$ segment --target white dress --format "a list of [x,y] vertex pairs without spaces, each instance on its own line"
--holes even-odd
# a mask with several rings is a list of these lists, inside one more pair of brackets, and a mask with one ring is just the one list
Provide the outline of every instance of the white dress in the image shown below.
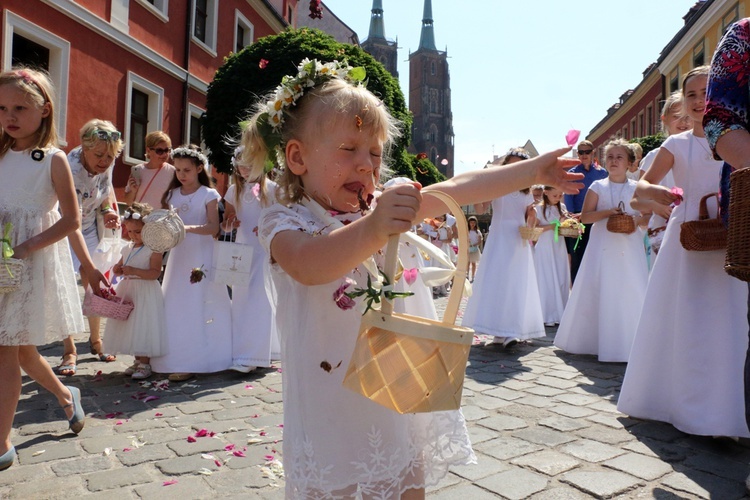
[[[64,239],[30,254],[26,259],[18,290],[0,294],[0,346],[31,345],[43,345],[83,331],[83,320],[80,301],[68,243]],[[58,200],[51,179],[51,157],[60,150],[56,148],[50,148],[43,151],[41,161],[34,160],[29,152],[8,150],[0,159],[0,232],[8,222],[13,224],[10,234],[11,246],[17,245],[49,228],[61,218],[58,208]],[[34,150],[37,156],[42,150]]]
[[[212,281],[211,272],[214,239],[210,236],[188,233],[183,242],[170,251],[163,284],[167,331],[167,355],[151,359],[151,365],[155,371],[163,373],[179,372],[210,373],[228,369],[231,365],[231,306],[226,286]],[[196,225],[205,224],[207,220],[206,205],[211,201],[221,199],[216,190],[201,186],[194,194],[182,195],[179,188],[174,189],[169,203],[174,207],[186,225]],[[207,275],[199,283],[190,284],[191,270],[202,266]]]
[[[548,324],[560,322],[568,300],[570,291],[570,266],[564,237],[559,234],[556,242],[554,229],[543,232],[534,247],[534,258],[536,275],[538,284],[544,323]],[[550,225],[553,221],[562,219],[561,214],[555,206],[547,207],[545,215],[545,207],[541,204],[536,206],[537,217],[540,225]],[[562,210],[565,211],[565,205],[561,203]]]
[[[284,430],[283,451],[287,498],[334,498],[355,496],[355,491],[365,497],[396,498],[406,489],[436,484],[453,465],[473,463],[475,459],[461,411],[401,415],[342,387],[342,382],[355,345],[362,314],[358,307],[342,310],[334,300],[334,293],[350,279],[358,283],[348,289],[366,286],[367,274],[364,266],[359,266],[347,275],[324,285],[306,286],[294,280],[273,262],[270,270],[277,307],[277,323],[284,363],[283,383],[284,403]],[[259,226],[259,238],[267,250],[275,235],[283,231],[328,232],[331,227],[305,207],[298,205],[287,208],[277,204],[264,210]],[[333,368],[328,371],[321,367],[324,361]],[[408,298],[403,301],[411,312]]]
[[[744,413],[743,371],[748,342],[747,301],[748,285],[723,272],[725,251],[685,251],[679,241],[680,223],[697,219],[700,198],[705,194],[718,191],[722,162],[709,159],[707,140],[685,133],[668,137],[662,146],[675,156],[673,168],[675,184],[683,189],[684,200],[673,212],[659,253],[652,270],[641,316],[618,402],[618,410],[634,417],[668,422],[684,432],[697,435],[712,435],[750,437]],[[709,212],[714,217],[716,204],[712,203]]]
[[[263,208],[259,196],[257,183],[245,184],[238,201],[236,191],[236,185],[230,185],[224,198],[235,207],[240,224],[236,234],[236,242],[250,245],[253,249],[253,254],[249,287],[233,287],[232,294],[232,363],[240,365],[262,367],[270,367],[272,359],[280,359],[280,347],[270,303],[266,293],[264,272],[266,259],[266,251],[261,245],[258,238],[258,221]],[[274,203],[276,183],[268,181],[266,185],[269,205]]]
[[535,201],[530,193],[515,192],[492,201],[492,222],[485,246],[481,264],[476,272],[472,295],[468,300],[462,323],[480,333],[493,335],[497,337],[510,337],[525,339],[545,336],[541,303],[534,264],[531,244],[520,236],[519,227],[525,225],[526,208]]
[[[166,323],[162,287],[156,279],[152,280],[141,279],[135,276],[124,276],[116,286],[117,296],[133,302],[134,308],[126,321],[107,319],[105,333],[108,350],[116,354],[122,353],[137,356],[154,357],[166,354]],[[149,270],[152,253],[148,247],[143,246],[135,248],[131,244],[122,250],[122,265]]]
[[[600,361],[611,362],[627,362],[629,356],[647,286],[648,270],[643,244],[643,231],[639,228],[632,234],[614,233],[607,230],[607,218],[593,224],[587,248],[554,341],[556,346],[570,353],[597,355]],[[597,193],[598,201],[595,211],[616,208],[621,201],[627,208],[638,184],[631,180],[621,183],[613,183],[608,178],[593,182],[589,189]]]

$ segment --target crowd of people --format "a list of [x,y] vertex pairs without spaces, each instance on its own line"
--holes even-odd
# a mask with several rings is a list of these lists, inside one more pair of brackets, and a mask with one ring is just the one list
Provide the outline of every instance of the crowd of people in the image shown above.
[[[0,74],[0,193],[3,257],[23,260],[19,288],[0,297],[0,471],[17,459],[10,435],[21,386],[21,369],[57,397],[72,432],[80,433],[86,420],[79,389],[63,384],[35,347],[62,339],[65,347],[59,376],[75,375],[77,353],[71,336],[84,330],[76,274],[95,296],[114,294],[135,304],[128,319],[108,321],[102,338],[99,318],[89,315],[91,353],[104,363],[129,354],[135,362],[124,372],[137,381],[164,372],[173,382],[229,368],[245,374],[284,359],[284,462],[287,494],[292,498],[356,496],[419,498],[454,465],[476,462],[461,410],[401,415],[342,387],[344,371],[331,368],[351,358],[364,308],[396,295],[407,296],[396,309],[434,320],[431,286],[446,294],[452,274],[426,272],[423,253],[402,240],[400,280],[396,285],[382,281],[383,249],[391,235],[411,231],[415,225],[445,256],[436,260],[451,268],[455,223],[433,191],[439,191],[482,212],[492,206],[492,226],[485,240],[475,217],[469,219],[469,281],[474,283],[462,323],[505,347],[546,335],[545,326],[559,325],[554,344],[572,353],[597,355],[601,362],[628,362],[618,409],[635,417],[665,421],[690,434],[748,437],[743,379],[748,339],[748,288],[723,272],[723,252],[692,252],[680,246],[680,223],[697,219],[699,199],[720,189],[720,179],[731,171],[717,157],[743,169],[725,140],[750,150],[746,107],[738,111],[735,99],[724,99],[725,85],[708,85],[709,67],[696,68],[685,75],[680,94],[668,98],[661,117],[669,136],[659,150],[640,161],[641,150],[619,139],[604,147],[604,169],[595,160],[594,144],[584,140],[577,146],[578,159],[564,158],[566,147],[532,158],[520,147],[509,150],[501,167],[469,172],[425,188],[405,178],[380,184],[382,157],[398,133],[398,124],[347,63],[305,61],[245,120],[234,158],[234,182],[223,198],[213,186],[207,156],[194,144],[173,148],[167,133],[153,132],[146,137],[147,162],[131,169],[120,215],[112,184],[112,168],[123,147],[121,133],[107,120],[91,119],[80,131],[80,145],[66,156],[56,145],[54,91],[45,73],[22,67]],[[211,275],[217,235],[223,231],[253,250],[249,284],[228,286]],[[166,254],[146,246],[141,233],[156,209],[172,209],[184,223],[186,237]],[[105,270],[94,263],[105,239],[119,240],[120,230],[126,238]],[[747,19],[729,31],[727,44],[749,39]],[[560,230],[566,220],[575,220],[576,237],[561,237]],[[386,464],[371,461],[386,451],[392,459]],[[538,238],[522,237],[521,227],[531,228]]]

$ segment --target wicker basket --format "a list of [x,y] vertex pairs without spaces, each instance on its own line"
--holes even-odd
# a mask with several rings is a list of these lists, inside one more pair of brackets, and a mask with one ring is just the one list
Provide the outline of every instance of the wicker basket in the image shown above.
[[519,226],[519,233],[522,239],[531,241],[536,242],[539,238],[543,232],[542,228],[533,227],[525,226]]
[[183,222],[174,210],[159,209],[154,211],[143,219],[144,223],[141,235],[144,244],[154,252],[163,253],[173,248],[185,239],[185,230]]
[[[466,220],[457,203],[445,194],[433,191],[428,194],[435,196],[445,203],[456,217],[459,241],[457,272],[442,322],[393,312],[392,304],[387,300],[382,301],[381,311],[370,310],[363,317],[358,338],[343,382],[344,386],[383,406],[402,414],[459,409],[465,372],[474,333],[472,329],[455,325],[468,268],[468,230]],[[397,265],[399,235],[390,238],[386,254],[385,275],[392,281]]]
[[0,259],[0,293],[9,293],[17,290],[20,285],[21,276],[25,265],[23,260],[11,258],[6,259]]
[[744,281],[750,281],[750,169],[745,168],[731,173],[730,180],[729,223],[727,238],[727,251],[725,265],[726,272],[732,276]]
[[[636,228],[635,219],[633,215],[625,213],[620,213],[615,215],[609,216],[606,225],[608,231],[615,233],[631,234],[635,232]],[[617,207],[623,212],[624,212],[624,205],[621,201]]]
[[682,223],[680,231],[680,242],[685,250],[692,251],[710,251],[721,250],[727,248],[727,230],[720,218],[720,214],[715,218],[709,218],[707,206],[707,200],[712,197],[718,197],[718,193],[710,193],[701,198],[699,206],[699,219]]
[[87,289],[84,297],[83,306],[83,314],[86,316],[96,316],[119,320],[126,320],[134,308],[134,304],[129,301],[125,301],[120,297],[114,297],[107,299],[96,295]]
[[570,227],[559,227],[558,231],[559,235],[566,237],[573,238],[578,238],[582,232],[577,229],[578,228]]

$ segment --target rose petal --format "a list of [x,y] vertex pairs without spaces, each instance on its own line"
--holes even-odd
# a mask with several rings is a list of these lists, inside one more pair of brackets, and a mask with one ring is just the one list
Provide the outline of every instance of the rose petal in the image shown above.
[[233,453],[234,456],[239,457],[245,457],[245,455],[243,451],[239,450],[234,450]]
[[577,142],[580,136],[581,131],[573,129],[572,129],[567,132],[566,137],[566,143],[570,146],[574,146]]
[[171,480],[165,481],[163,483],[163,486],[167,486],[176,484],[178,481],[175,479]]
[[159,412],[157,412],[156,414],[155,412],[155,417],[159,417],[163,416],[163,414]]
[[187,442],[192,443],[196,442],[196,441],[195,437],[191,436],[188,436],[187,438]]
[[195,437],[204,437],[208,435],[208,430],[204,428],[205,429],[200,429],[195,435]]
[[229,444],[224,447],[225,452],[226,451],[231,451],[235,449],[235,445],[233,444]]
[[160,397],[156,396],[149,396],[145,398],[142,400],[145,402],[147,402],[160,399]]

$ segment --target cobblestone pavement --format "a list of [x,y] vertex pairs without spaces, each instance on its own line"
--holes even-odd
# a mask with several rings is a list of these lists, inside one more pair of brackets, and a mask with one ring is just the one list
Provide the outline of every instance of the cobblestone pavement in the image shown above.
[[[548,329],[548,337],[521,344],[508,352],[480,337],[471,352],[463,397],[463,407],[479,464],[455,468],[441,483],[427,492],[430,499],[473,499],[688,498],[737,499],[745,496],[744,480],[750,470],[750,447],[729,440],[692,437],[666,424],[631,419],[617,412],[615,405],[625,365],[598,363],[594,357],[567,355],[551,345],[555,329]],[[121,375],[132,358],[124,355],[114,363],[102,363],[87,354],[86,335],[77,338],[79,354],[78,374],[65,381],[82,389],[87,426],[78,437],[68,432],[64,414],[51,396],[26,377],[12,435],[20,461],[0,475],[0,498],[130,498],[248,498],[283,499],[283,484],[278,465],[281,459],[282,419],[281,366],[245,376],[231,372],[202,376],[184,383],[165,383],[163,377],[154,376],[144,387]],[[58,344],[40,351],[55,367],[63,348]],[[438,308],[444,307],[445,299],[439,299]]]

